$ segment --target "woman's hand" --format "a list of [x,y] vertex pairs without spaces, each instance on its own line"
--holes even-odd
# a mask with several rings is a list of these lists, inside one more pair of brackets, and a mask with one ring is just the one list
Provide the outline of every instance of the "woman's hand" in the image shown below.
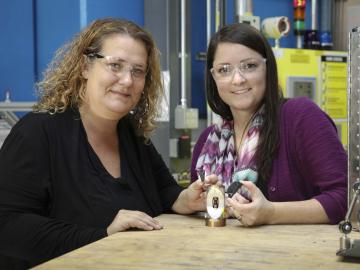
[[107,234],[110,235],[118,232],[127,230],[131,228],[136,228],[148,231],[153,230],[158,230],[164,227],[156,220],[145,213],[138,211],[134,211],[121,209],[117,214],[113,221],[107,228]]
[[228,211],[233,216],[237,218],[243,225],[248,226],[258,225],[270,223],[272,216],[274,212],[274,206],[272,202],[268,201],[257,186],[250,181],[242,181],[243,186],[247,188],[251,195],[251,200],[250,202],[240,195],[235,195],[238,197],[228,198],[226,200],[227,204],[229,207]]
[[206,191],[209,186],[217,183],[218,180],[216,175],[214,174],[213,174],[206,177],[205,176],[205,181],[203,182],[199,179],[191,184],[187,189],[188,205],[191,210],[196,211],[202,211],[206,209]]
[[213,174],[206,177],[204,183],[199,179],[194,182],[186,189],[181,192],[178,198],[172,206],[172,210],[177,213],[184,214],[189,214],[197,211],[201,211],[205,210],[206,206],[206,191],[207,187],[213,184],[216,184],[218,180],[216,175]]
[[[250,203],[249,202],[249,200],[242,196],[240,193],[236,192],[231,199],[236,201],[240,204]],[[226,212],[227,213],[227,217],[235,217],[233,210],[233,208],[232,207],[228,207]],[[228,206],[228,204],[226,205]]]

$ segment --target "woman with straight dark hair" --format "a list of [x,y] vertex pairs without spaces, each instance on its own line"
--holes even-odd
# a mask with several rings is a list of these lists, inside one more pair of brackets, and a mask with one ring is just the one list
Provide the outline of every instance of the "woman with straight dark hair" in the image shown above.
[[224,27],[214,34],[208,46],[206,69],[206,90],[208,103],[212,110],[221,117],[221,121],[205,129],[199,138],[194,148],[191,168],[192,180],[197,179],[197,172],[201,170],[208,174],[215,173],[226,188],[233,182],[242,182],[242,187],[232,198],[228,198],[229,214],[239,219],[244,226],[265,224],[298,223],[338,223],[344,216],[346,211],[347,173],[347,158],[333,122],[320,108],[309,99],[304,97],[284,99],[279,86],[276,62],[272,49],[265,38],[258,30],[247,24],[236,23]]

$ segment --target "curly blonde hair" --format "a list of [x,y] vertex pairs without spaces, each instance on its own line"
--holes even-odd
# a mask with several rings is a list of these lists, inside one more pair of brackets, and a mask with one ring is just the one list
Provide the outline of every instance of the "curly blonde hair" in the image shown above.
[[59,113],[64,112],[68,107],[79,108],[85,100],[85,90],[86,79],[82,76],[82,72],[86,59],[85,55],[100,52],[104,40],[111,35],[118,34],[126,35],[140,41],[145,45],[148,55],[147,64],[148,68],[143,93],[139,102],[133,113],[128,115],[135,129],[137,135],[143,136],[147,139],[156,126],[155,120],[158,115],[159,102],[163,94],[163,89],[160,70],[159,53],[151,34],[144,30],[134,23],[126,20],[114,18],[97,19],[75,37],[72,41],[66,44],[57,51],[54,58],[44,73],[44,79],[37,84],[37,88],[40,96],[39,102],[34,106],[34,111],[47,111],[50,113]]

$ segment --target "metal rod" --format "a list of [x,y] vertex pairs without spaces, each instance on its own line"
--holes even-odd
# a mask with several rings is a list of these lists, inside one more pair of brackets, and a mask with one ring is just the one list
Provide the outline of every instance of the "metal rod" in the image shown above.
[[207,28],[206,26],[207,34],[207,45],[209,44],[211,37],[211,0],[207,0],[206,5],[206,18]]
[[[211,37],[211,14],[211,0],[207,0],[206,5],[206,10],[207,34],[207,46],[209,45]],[[206,101],[207,113],[207,124],[209,127],[212,123],[212,111]],[[205,65],[207,69],[207,65],[205,63]]]
[[296,39],[297,48],[300,49],[302,48],[302,36],[300,35],[298,35],[297,34]]
[[181,0],[181,51],[180,55],[181,61],[181,98],[180,102],[182,107],[186,108],[186,68],[185,70],[186,62],[186,34],[186,5],[185,0]]
[[0,102],[0,111],[13,111],[17,112],[24,111],[31,111],[33,106],[34,104],[35,106],[35,102]]
[[311,3],[312,7],[311,5],[311,29],[313,30],[317,30],[317,17],[318,19],[317,12],[317,0],[312,0]]

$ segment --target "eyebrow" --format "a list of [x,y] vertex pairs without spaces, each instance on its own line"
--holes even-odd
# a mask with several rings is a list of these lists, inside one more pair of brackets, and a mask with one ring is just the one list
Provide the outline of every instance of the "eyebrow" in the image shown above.
[[[251,57],[243,59],[241,61],[237,62],[237,64],[240,63],[250,60],[258,60],[258,59],[254,57]],[[232,63],[224,62],[225,63],[221,63],[215,64],[215,66],[224,65],[233,65]]]
[[118,61],[124,62],[129,64],[133,66],[133,67],[137,67],[146,68],[146,62],[145,64],[141,63],[142,64],[138,63],[130,63],[122,58],[117,56],[113,56],[100,53],[102,55],[105,57],[110,58],[108,57],[116,59]]

